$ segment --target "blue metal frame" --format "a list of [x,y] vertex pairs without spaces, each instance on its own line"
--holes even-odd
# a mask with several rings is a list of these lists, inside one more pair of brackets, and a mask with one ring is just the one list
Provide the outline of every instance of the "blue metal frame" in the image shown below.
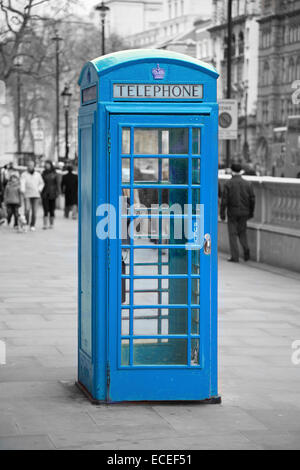
[[[210,307],[210,267],[209,258],[200,252],[200,276],[192,275],[191,265],[192,251],[188,250],[188,275],[174,275],[138,276],[133,274],[133,250],[145,248],[149,249],[149,245],[139,245],[134,249],[132,240],[130,245],[121,245],[121,240],[112,240],[110,252],[111,260],[109,306],[110,304],[109,325],[110,389],[110,401],[129,400],[199,400],[209,397],[210,379],[208,372],[210,365],[210,320],[211,316]],[[110,202],[117,207],[122,187],[130,188],[132,201],[134,188],[188,188],[188,201],[191,205],[192,188],[200,189],[200,203],[204,205],[206,210],[205,231],[211,233],[210,221],[209,158],[209,140],[206,134],[209,127],[209,117],[197,117],[197,124],[191,122],[192,116],[154,116],[150,118],[144,115],[122,116],[111,116],[111,135],[112,143],[110,177]],[[134,174],[133,162],[135,157],[140,158],[157,158],[151,155],[134,155],[133,148],[133,133],[135,127],[160,128],[190,127],[189,154],[184,156],[189,162],[189,184],[185,185],[145,184],[121,184],[122,159],[121,154],[121,131],[123,127],[131,130],[131,145],[130,154],[124,154],[123,158],[129,158],[131,163],[131,175]],[[133,310],[138,309],[158,309],[156,308],[187,309],[188,313],[188,331],[186,335],[133,335]],[[151,279],[188,279],[188,304],[148,305],[133,305],[133,280],[138,279]],[[186,339],[188,364],[184,365],[150,365],[142,366],[133,364],[133,340],[143,338],[160,340],[165,339]],[[130,335],[121,335],[121,278],[130,280],[130,305],[124,305],[122,309],[130,311]],[[192,154],[191,141],[191,130],[194,126],[201,129],[202,152],[198,155]],[[130,275],[121,275],[121,246],[130,248]],[[192,304],[191,297],[191,279],[201,279],[201,304]],[[201,185],[192,185],[192,159],[201,159]],[[191,315],[192,309],[201,309],[199,335],[191,335]],[[191,365],[191,339],[199,339],[200,345],[200,365]],[[159,384],[152,386],[153,374],[161,374],[160,370],[164,371],[164,379],[160,376],[160,381],[172,379],[173,386],[164,392]],[[130,366],[121,365],[121,339],[130,341],[129,354]],[[183,248],[187,245],[158,245],[154,248]],[[176,158],[178,155],[160,155],[160,158]],[[125,380],[128,384],[125,390],[123,386]],[[131,221],[135,216],[131,213]],[[201,187],[207,189],[201,192]]]
[[[217,153],[218,107],[216,103],[216,80],[218,75],[213,68],[192,58],[168,51],[137,50],[111,54],[87,63],[82,70],[79,82],[81,90],[97,83],[98,102],[86,103],[80,107],[79,120],[79,212],[79,327],[78,380],[93,398],[100,401],[151,400],[199,400],[217,397],[217,191]],[[191,185],[191,167],[188,184],[177,184],[169,187],[189,190],[189,203],[192,189],[201,188],[201,203],[205,203],[206,209],[205,231],[210,233],[212,238],[212,256],[201,255],[201,270],[207,274],[206,282],[200,282],[200,302],[202,310],[204,301],[210,308],[200,316],[200,338],[203,331],[207,332],[207,340],[200,341],[201,355],[201,365],[153,365],[125,367],[120,365],[120,352],[117,346],[120,330],[116,290],[120,293],[122,277],[120,259],[119,240],[98,240],[96,236],[96,209],[100,204],[107,203],[116,197],[119,182],[114,175],[121,175],[120,142],[120,126],[127,124],[131,127],[138,126],[168,127],[173,126],[202,127],[202,150],[201,185]],[[150,70],[158,64],[166,70],[166,78],[161,83],[203,83],[203,100],[188,101],[151,100],[135,102],[115,100],[112,94],[113,83],[155,83]],[[81,311],[81,297],[86,295],[82,285],[82,266],[81,259],[85,259],[88,248],[92,253],[89,278],[92,296],[90,311]],[[134,279],[181,279],[188,282],[188,307],[190,311],[194,307],[191,302],[191,283],[198,277],[191,272],[192,255],[188,255],[188,274],[147,276],[134,275]],[[90,246],[84,246],[81,235],[84,229],[81,223],[87,198],[92,209],[85,218],[91,228]],[[82,129],[91,125],[93,134],[90,155],[82,155]],[[87,354],[82,343],[82,321],[90,321],[92,330],[90,336],[91,354]],[[92,159],[91,187],[87,191],[84,158]],[[162,188],[162,185],[137,184],[125,186],[133,192],[134,188]],[[185,248],[185,245],[158,245],[154,248]],[[184,155],[172,155],[162,158],[195,158]],[[173,310],[184,308],[181,304],[171,304]],[[177,334],[170,337],[181,339],[186,335]],[[188,331],[191,332],[191,315],[189,315]],[[133,256],[130,256],[131,274],[133,267]],[[149,158],[149,155],[137,155],[138,158]],[[160,309],[171,306],[159,304]],[[136,309],[152,307],[139,305]],[[161,221],[164,217],[161,213],[157,218]],[[164,339],[165,335],[160,335],[159,340]],[[131,277],[123,275],[123,280]]]

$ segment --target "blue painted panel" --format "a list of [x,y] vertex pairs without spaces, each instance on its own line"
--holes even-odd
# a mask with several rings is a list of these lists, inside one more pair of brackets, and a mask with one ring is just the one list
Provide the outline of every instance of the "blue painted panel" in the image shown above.
[[81,205],[80,209],[81,231],[80,235],[81,245],[81,303],[80,328],[81,332],[80,345],[82,350],[91,357],[92,353],[92,226],[91,222],[92,218],[92,195],[91,191],[92,185],[92,145],[93,141],[92,126],[84,127],[80,130],[81,136],[81,149],[80,153],[81,175]]

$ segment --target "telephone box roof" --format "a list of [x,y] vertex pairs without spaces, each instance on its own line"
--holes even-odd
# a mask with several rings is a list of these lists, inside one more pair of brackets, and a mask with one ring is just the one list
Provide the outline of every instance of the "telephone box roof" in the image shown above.
[[118,68],[127,63],[133,63],[142,61],[149,62],[158,61],[164,59],[168,60],[168,61],[182,64],[200,70],[205,73],[217,78],[219,75],[214,67],[190,56],[172,51],[167,51],[159,49],[134,49],[128,50],[120,51],[105,55],[92,60],[86,63],[81,72],[78,83],[81,84],[84,71],[89,64],[93,65],[99,75],[108,71],[111,69]]

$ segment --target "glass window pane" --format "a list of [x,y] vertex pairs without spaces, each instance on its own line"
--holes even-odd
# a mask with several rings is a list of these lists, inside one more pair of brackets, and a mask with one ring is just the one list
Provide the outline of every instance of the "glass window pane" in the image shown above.
[[128,188],[122,188],[122,215],[126,215],[126,214],[131,212],[129,210],[130,206],[130,189]]
[[168,259],[169,250],[161,249],[156,249],[153,243],[153,249],[134,249],[134,275],[150,275],[165,274],[169,274]]
[[134,198],[136,210],[138,211],[146,207],[147,208],[151,208],[152,203],[153,204],[158,204],[158,196],[159,194],[158,189],[152,188],[142,188],[138,189],[134,189]]
[[130,344],[128,339],[122,339],[121,342],[121,365],[124,366],[128,366],[129,364],[129,356],[130,358],[129,349],[129,344]]
[[169,304],[174,304],[183,305],[188,303],[188,283],[187,279],[170,279],[169,284]]
[[193,214],[199,213],[200,208],[198,207],[196,207],[200,205],[200,189],[192,189],[192,204]]
[[144,291],[140,293],[140,289],[136,289],[136,279],[134,282],[134,305],[172,305],[176,304],[181,305],[186,305],[188,300],[188,294],[187,290],[188,284],[186,279],[171,278],[167,280],[169,284],[168,288],[163,288],[160,284],[155,288],[148,287],[150,284],[150,279],[144,280]]
[[170,249],[159,249],[155,248],[151,249],[145,248],[147,249],[134,249],[134,275],[158,275],[156,274],[168,275],[175,274],[180,275],[184,275],[188,274],[188,251],[183,248],[178,249],[174,248]]
[[143,292],[145,293],[135,292],[134,295],[134,305],[168,305],[168,293],[166,292],[160,292],[157,290],[153,292]]
[[140,222],[141,227],[140,230],[135,232],[135,237],[147,238],[153,241],[161,242],[166,241],[170,239],[170,221],[168,218],[159,220],[160,219],[155,217],[155,214],[151,213],[151,218],[147,219],[141,219]]
[[123,128],[122,131],[122,154],[130,154],[130,128]]
[[172,154],[188,154],[189,150],[189,132],[188,128],[171,128],[169,131],[169,153]]
[[130,183],[130,159],[128,158],[123,158],[122,161],[122,182],[123,184]]
[[160,212],[166,211],[166,205],[170,207],[172,206],[172,211],[179,215],[184,213],[184,205],[188,203],[188,189],[178,188],[171,189],[165,188],[158,189],[156,188],[140,188],[134,190],[135,205],[138,211],[144,208],[154,209],[152,210],[157,212],[157,205],[160,206]]
[[200,275],[200,250],[192,250],[192,274],[195,275]]
[[[129,228],[130,219],[128,219],[124,217],[122,217],[121,222],[121,230],[122,228],[121,235],[121,241],[123,245],[129,245],[130,243],[130,230],[129,232],[130,226]],[[126,215],[125,213],[124,215]],[[125,208],[124,209],[125,211]]]
[[201,129],[197,128],[193,128],[192,131],[192,153],[195,155],[199,155],[201,152]]
[[199,339],[193,338],[191,340],[191,365],[194,366],[199,366],[200,364],[200,362]]
[[188,316],[187,309],[152,309],[134,309],[134,335],[157,335],[180,334],[187,334],[188,324]]
[[[134,183],[147,182],[159,182],[159,167],[161,167],[161,159],[153,158],[134,158]],[[162,174],[161,177],[162,180]]]
[[134,130],[134,154],[158,154],[159,150],[158,143],[159,133],[158,129],[136,128]]
[[129,305],[130,299],[130,280],[128,279],[123,279],[121,280],[122,290],[122,304],[127,305]]
[[139,279],[134,281],[134,303],[137,304],[137,302],[144,305],[163,304],[168,303],[168,294],[169,280],[167,279],[164,280],[164,286],[161,279]]
[[130,273],[130,250],[128,249],[122,249],[122,274],[129,275]]
[[128,309],[122,309],[122,315],[121,330],[121,334],[124,335],[129,335],[129,326],[130,310]]
[[168,130],[162,130],[161,133],[161,153],[164,154],[169,154],[169,134]]
[[174,248],[169,250],[169,274],[172,275],[188,274],[188,251],[185,249],[178,249]]
[[170,159],[166,158],[134,158],[134,184],[145,183],[183,184],[188,184],[188,160],[184,158],[174,158]]
[[166,129],[158,128],[160,129],[150,128],[134,128],[134,153],[145,155],[152,154],[154,155],[161,154],[165,155],[170,154],[188,154],[189,150],[189,132],[188,128],[177,128],[172,128]]
[[158,288],[158,279],[137,279],[134,281],[134,285],[135,291],[139,290],[140,291],[146,291],[157,290]]
[[192,184],[200,184],[201,180],[201,172],[200,174],[201,168],[201,160],[199,159],[192,159]]
[[175,338],[177,339],[169,338],[167,339],[139,339],[133,340],[133,365],[187,365],[187,339]]
[[161,244],[165,244],[169,242],[173,244],[185,244],[187,240],[186,241],[185,233],[187,233],[187,228],[185,232],[185,226],[188,223],[182,218],[168,218],[160,219],[149,213],[149,217],[142,217],[142,215],[146,215],[144,211],[139,213],[140,217],[132,221],[130,224],[134,226],[134,246],[138,245],[143,242],[146,244],[156,242]]
[[197,335],[201,334],[200,333],[200,309],[192,309],[191,329],[191,333]]
[[192,279],[192,304],[199,305],[200,305],[200,279]]
[[169,160],[169,178],[170,184],[188,184],[189,180],[188,179],[188,159],[182,158],[172,158],[170,159]]

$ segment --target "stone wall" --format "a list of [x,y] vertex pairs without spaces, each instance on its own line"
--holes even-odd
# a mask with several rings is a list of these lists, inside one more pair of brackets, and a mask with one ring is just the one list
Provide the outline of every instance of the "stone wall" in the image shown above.
[[[246,177],[244,178],[252,182],[256,196],[256,202],[255,217],[249,221],[248,225],[249,229],[249,241],[251,253],[251,259],[260,262],[295,271],[300,272],[300,180],[296,179],[261,177]],[[219,221],[219,250],[225,252],[229,253],[229,247],[227,231],[227,223]],[[219,178],[221,189],[226,181],[231,176],[221,175]]]

